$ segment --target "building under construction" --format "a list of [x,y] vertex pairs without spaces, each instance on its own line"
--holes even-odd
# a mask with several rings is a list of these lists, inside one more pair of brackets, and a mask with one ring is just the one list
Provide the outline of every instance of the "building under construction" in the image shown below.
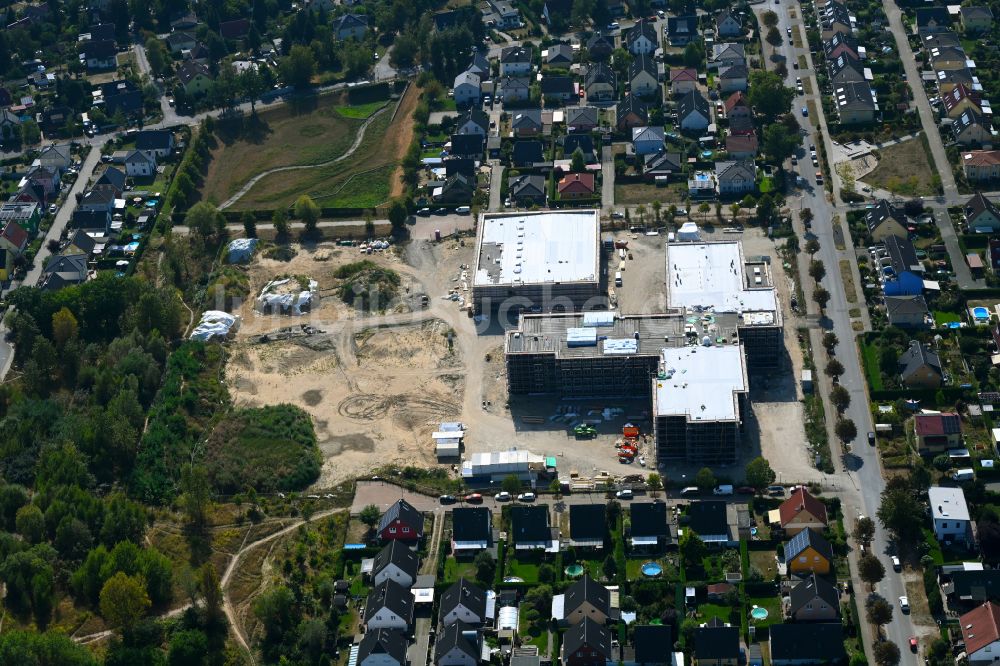
[[776,368],[780,362],[783,343],[781,311],[771,277],[769,264],[763,260],[744,259],[741,242],[729,241],[668,243],[666,247],[667,303],[670,308],[681,308],[708,318],[735,316],[738,322],[736,327],[737,335],[746,351],[747,365],[751,370],[766,370]]

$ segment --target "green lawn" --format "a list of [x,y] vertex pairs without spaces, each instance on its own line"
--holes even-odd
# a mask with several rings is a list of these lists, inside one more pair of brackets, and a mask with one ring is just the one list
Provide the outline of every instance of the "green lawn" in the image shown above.
[[445,562],[445,582],[454,582],[463,577],[470,580],[475,580],[476,568],[472,561],[465,561],[459,562],[453,556],[449,556]]
[[758,620],[754,621],[754,625],[760,627],[768,626],[782,622],[780,600],[776,597],[752,597],[747,599],[747,605],[748,611],[755,605],[768,609],[769,614],[767,620]]
[[540,622],[535,624],[530,623],[524,618],[527,614],[523,606],[519,616],[519,632],[521,640],[527,642],[528,644],[537,646],[541,654],[547,654],[548,650],[548,632],[544,627],[544,622]]
[[382,100],[363,104],[336,107],[337,113],[346,118],[359,119],[365,119],[369,117],[377,111],[386,105],[386,101]]
[[935,310],[934,313],[935,325],[940,326],[953,322],[961,322],[961,315],[957,313]]
[[775,187],[774,183],[773,178],[769,177],[765,177],[761,180],[759,188],[761,193],[768,193],[774,191]]
[[698,606],[698,611],[701,617],[699,622],[707,622],[713,618],[717,618],[726,623],[731,622],[732,607],[718,604],[703,604]]
[[874,346],[859,340],[861,345],[862,357],[865,370],[871,390],[875,391],[879,391],[883,388],[879,366],[878,349]]
[[395,165],[388,165],[381,168],[366,172],[355,174],[333,189],[331,193],[317,192],[313,194],[314,201],[322,207],[343,208],[373,208],[387,201],[389,197],[391,176],[396,169]]
[[538,565],[531,563],[523,563],[513,558],[508,558],[505,576],[515,576],[520,578],[524,581],[530,583],[538,583]]

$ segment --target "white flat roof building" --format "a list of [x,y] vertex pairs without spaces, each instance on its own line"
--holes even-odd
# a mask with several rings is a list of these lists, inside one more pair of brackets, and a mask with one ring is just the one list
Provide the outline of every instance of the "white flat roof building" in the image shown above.
[[[744,270],[745,263],[741,245],[738,241],[720,241],[716,242],[700,242],[668,243],[666,247],[667,293],[669,307],[711,308],[719,312],[777,312],[778,306],[775,291],[772,285],[761,280],[761,287],[751,286],[757,278],[753,276],[748,279]],[[756,321],[754,325],[775,324],[773,313],[770,322]]]
[[739,345],[715,346],[698,346],[663,348],[661,355],[662,374],[654,379],[653,404],[655,416],[687,415],[689,421],[740,421],[739,395],[748,392],[747,370],[743,351]]
[[928,491],[933,520],[970,521],[970,516],[963,490],[956,487],[931,486]]

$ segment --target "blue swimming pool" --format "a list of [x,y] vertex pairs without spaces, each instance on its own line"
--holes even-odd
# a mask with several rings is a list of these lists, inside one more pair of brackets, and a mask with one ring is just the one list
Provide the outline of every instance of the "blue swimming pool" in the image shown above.
[[641,566],[641,570],[644,575],[649,577],[653,577],[658,576],[662,573],[662,567],[659,563],[655,562],[646,562]]
[[990,314],[988,308],[981,306],[976,307],[972,308],[972,312],[973,316],[976,320],[987,320],[990,318]]

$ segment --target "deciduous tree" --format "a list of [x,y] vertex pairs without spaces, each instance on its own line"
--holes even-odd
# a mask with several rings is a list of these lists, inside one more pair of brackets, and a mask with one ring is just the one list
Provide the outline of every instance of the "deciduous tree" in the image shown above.
[[858,561],[858,565],[859,577],[873,589],[875,585],[883,579],[885,575],[885,568],[878,558],[873,555],[869,552],[862,556]]
[[151,603],[142,581],[138,578],[119,571],[106,581],[101,591],[99,607],[102,615],[111,627],[121,628],[126,635],[130,633],[132,628],[143,618],[150,607]]
[[774,482],[776,476],[768,461],[764,458],[759,456],[747,464],[745,470],[746,483],[759,491]]

